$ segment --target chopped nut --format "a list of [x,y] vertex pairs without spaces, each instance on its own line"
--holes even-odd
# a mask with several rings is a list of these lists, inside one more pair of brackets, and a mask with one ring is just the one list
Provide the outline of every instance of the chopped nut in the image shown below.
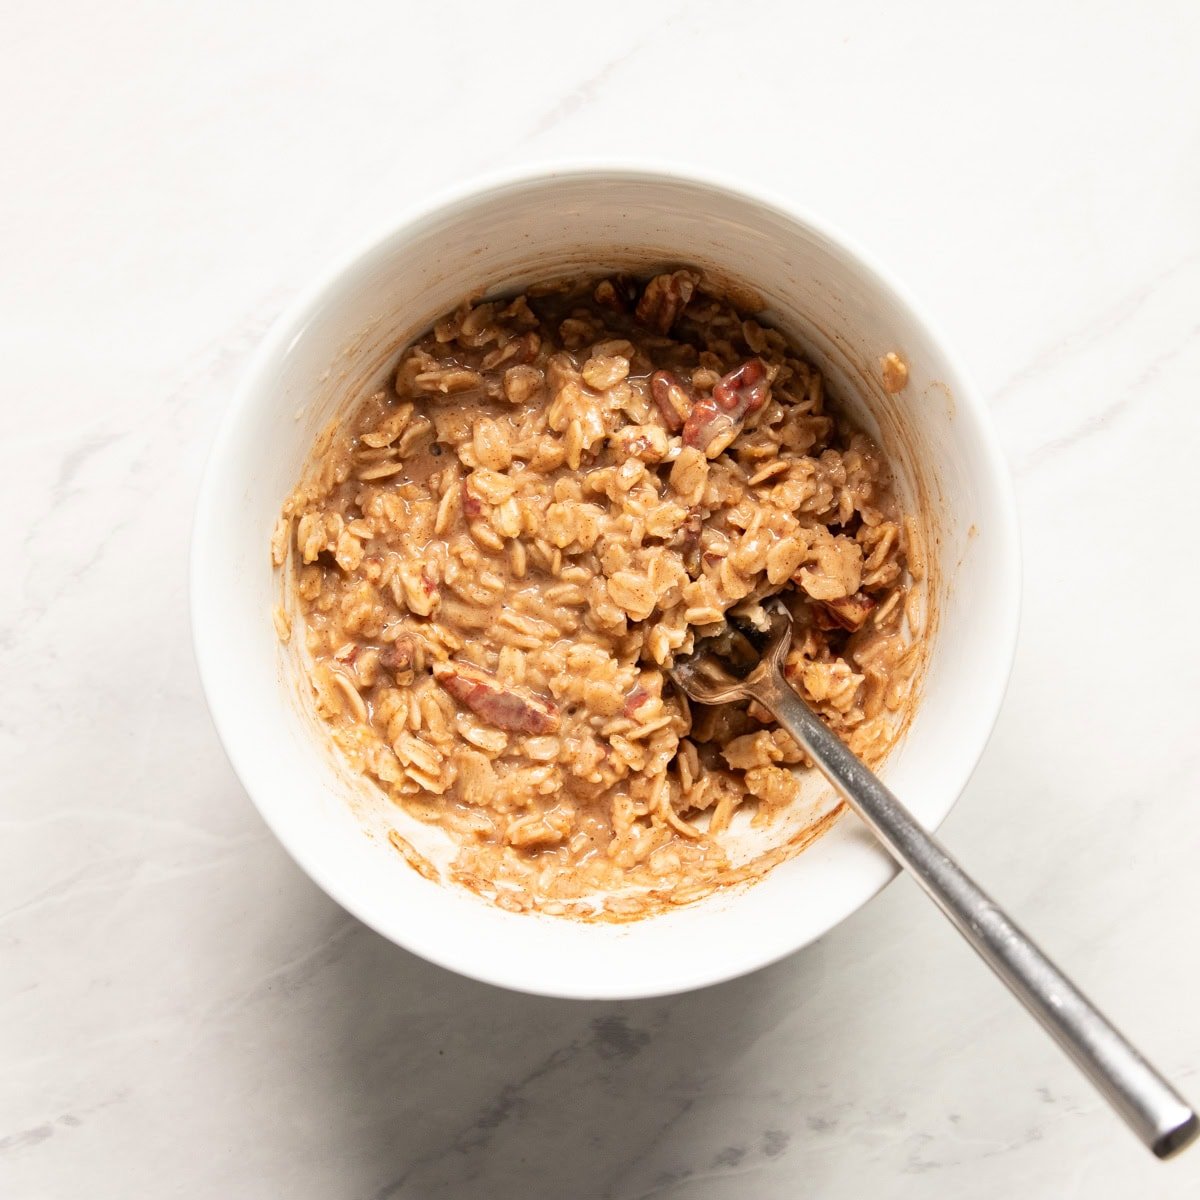
[[434,678],[452,697],[490,724],[505,730],[530,734],[551,734],[558,729],[559,719],[556,707],[549,701],[520,689],[504,685],[493,676],[477,668],[451,663],[436,663],[433,668]]
[[668,429],[673,433],[679,432],[684,426],[695,404],[695,399],[670,371],[660,370],[652,374],[650,382],[652,396],[663,417]]
[[853,595],[834,598],[820,602],[818,607],[824,610],[832,625],[853,632],[861,628],[876,606],[876,601],[861,591]]
[[392,675],[398,685],[407,686],[412,684],[415,676],[416,642],[412,635],[403,635],[379,652],[379,664]]
[[697,276],[687,271],[677,271],[670,274],[660,274],[649,281],[637,305],[636,316],[640,323],[664,335],[668,333],[694,293]]
[[697,402],[688,416],[683,429],[683,444],[701,449],[708,458],[715,458],[733,442],[741,431],[745,417],[761,408],[765,402],[770,386],[766,368],[760,359],[751,359],[721,378],[710,396]]

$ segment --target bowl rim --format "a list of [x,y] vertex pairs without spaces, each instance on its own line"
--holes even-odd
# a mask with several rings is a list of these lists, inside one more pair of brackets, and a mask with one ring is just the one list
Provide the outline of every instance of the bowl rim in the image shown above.
[[1015,490],[990,410],[935,319],[876,256],[834,224],[768,188],[747,185],[721,173],[683,163],[583,158],[532,162],[477,174],[404,207],[399,213],[332,256],[275,319],[242,372],[210,443],[197,495],[190,537],[188,598],[193,653],[209,713],[229,763],[260,817],[300,869],[346,911],[389,941],[437,965],[474,980],[520,992],[563,999],[606,1000],[649,998],[696,990],[751,973],[791,955],[823,936],[879,894],[900,872],[899,866],[880,850],[880,869],[861,883],[821,929],[803,933],[768,951],[703,960],[706,967],[665,985],[572,986],[562,980],[547,984],[477,966],[467,947],[432,946],[410,935],[406,922],[387,923],[359,902],[335,871],[327,870],[320,856],[294,835],[286,820],[248,785],[249,767],[243,733],[224,711],[214,659],[216,652],[202,560],[217,529],[213,516],[223,462],[234,442],[242,413],[269,389],[273,365],[290,347],[341,280],[362,262],[439,214],[496,192],[569,180],[681,184],[724,194],[808,229],[844,255],[871,283],[893,299],[925,333],[955,381],[956,412],[972,421],[999,519],[991,537],[1004,568],[996,584],[1001,593],[986,686],[988,704],[977,709],[978,749],[961,778],[947,792],[950,801],[925,827],[936,831],[963,795],[989,743],[1004,700],[1015,659],[1020,619],[1022,566]]

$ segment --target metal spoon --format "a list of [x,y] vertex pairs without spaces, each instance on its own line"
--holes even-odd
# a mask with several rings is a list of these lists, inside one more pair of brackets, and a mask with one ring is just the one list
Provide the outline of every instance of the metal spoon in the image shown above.
[[791,639],[791,618],[780,601],[766,604],[771,624],[760,657],[755,655],[744,637],[726,635],[700,643],[694,654],[677,658],[669,675],[689,698],[707,705],[752,698],[769,711],[828,778],[898,862],[907,868],[972,946],[1081,1069],[1139,1138],[1160,1158],[1168,1158],[1188,1145],[1200,1131],[1196,1113],[995,903],[968,876],[879,779],[830,730],[785,679],[782,669]]

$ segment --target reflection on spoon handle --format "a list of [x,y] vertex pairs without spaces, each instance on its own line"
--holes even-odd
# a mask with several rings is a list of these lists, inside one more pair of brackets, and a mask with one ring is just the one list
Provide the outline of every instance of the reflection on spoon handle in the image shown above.
[[777,668],[756,671],[744,688],[783,725],[902,866],[909,870],[972,946],[1082,1070],[1141,1140],[1160,1158],[1168,1157],[1188,1145],[1200,1130],[1195,1112],[1046,956],[972,880],[875,775],[833,734],[804,700],[786,682]]

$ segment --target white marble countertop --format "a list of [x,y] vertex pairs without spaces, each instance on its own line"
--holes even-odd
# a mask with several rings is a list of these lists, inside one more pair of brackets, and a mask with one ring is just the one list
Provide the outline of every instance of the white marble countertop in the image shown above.
[[0,23],[3,401],[0,481],[15,521],[1,601],[0,1194],[7,1198],[618,1198],[1187,1197],[1200,1195],[1200,1148],[1165,1166],[1145,1153],[906,880],[807,951],[747,979],[673,1000],[586,1005],[525,998],[461,980],[395,949],[342,913],[283,854],[245,799],[210,728],[190,653],[185,583],[190,512],[209,438],[254,345],[279,310],[326,260],[413,199],[482,169],[568,155],[659,157],[720,168],[798,198],[876,250],[941,320],[991,402],[1019,487],[1026,569],[1024,625],[1014,679],[994,739],[944,836],[1193,1100],[1200,1099],[1200,754],[1200,634],[1194,613],[1200,570],[1190,547],[1200,443],[1200,9],[1185,0],[1100,13],[1093,5],[1008,3],[984,18],[973,5],[609,4],[599,7],[432,4],[108,6],[10,6]]

